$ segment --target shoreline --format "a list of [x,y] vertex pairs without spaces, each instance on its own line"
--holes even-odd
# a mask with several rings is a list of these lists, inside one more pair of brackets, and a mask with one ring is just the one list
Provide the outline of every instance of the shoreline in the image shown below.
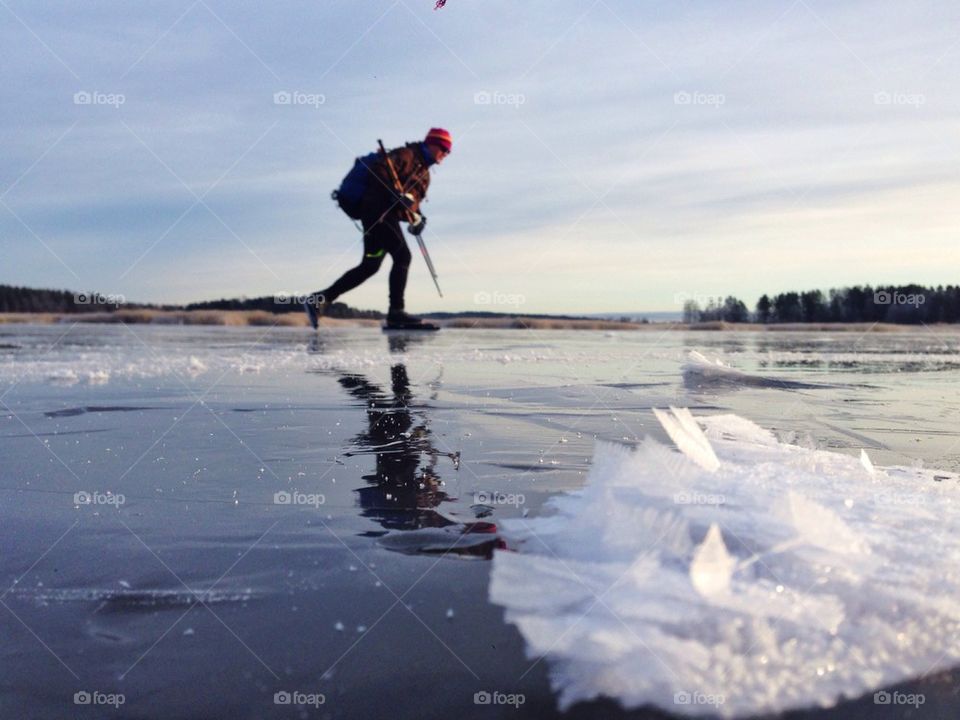
[[[925,325],[882,323],[794,323],[774,324],[713,322],[687,323],[675,321],[640,323],[609,320],[513,316],[488,318],[457,317],[431,320],[442,327],[464,329],[587,330],[616,331],[691,331],[736,332],[905,332],[923,328],[930,331],[960,331],[960,325],[941,324]],[[258,310],[204,310],[176,311],[137,309],[121,310],[110,313],[0,313],[0,325],[81,323],[98,324],[136,324],[251,327],[308,327],[303,313],[276,314]],[[376,319],[323,317],[320,322],[322,327],[379,327],[383,321]]]

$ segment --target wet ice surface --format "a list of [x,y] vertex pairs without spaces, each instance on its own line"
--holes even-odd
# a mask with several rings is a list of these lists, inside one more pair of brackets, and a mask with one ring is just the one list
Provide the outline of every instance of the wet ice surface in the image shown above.
[[[0,716],[99,717],[97,710],[72,704],[77,691],[123,692],[128,717],[296,717],[296,709],[274,706],[274,692],[324,693],[323,711],[335,717],[375,717],[388,703],[394,717],[548,717],[560,711],[549,681],[562,671],[555,658],[527,659],[530,639],[505,620],[502,606],[488,602],[492,554],[506,558],[489,526],[523,518],[531,524],[557,512],[543,502],[584,487],[596,439],[633,447],[649,436],[670,445],[651,408],[689,407],[698,418],[735,412],[807,452],[832,450],[858,462],[863,447],[877,468],[914,465],[958,471],[957,334],[924,330],[903,334],[765,334],[446,331],[427,338],[384,337],[378,330],[335,331],[314,340],[293,329],[88,326],[0,327],[0,514],[4,537]],[[831,711],[838,717],[938,717],[955,714],[952,678],[940,675],[916,685],[926,696],[920,709],[861,701]],[[951,582],[942,567],[906,566],[906,557],[926,558],[918,535],[884,577],[926,588],[928,616],[949,617],[952,601],[930,579]],[[867,533],[875,555],[909,528],[951,528],[934,507],[905,505],[901,531]],[[737,370],[728,377],[701,379],[682,372],[692,350]],[[774,518],[742,510],[744,537],[775,542]],[[693,545],[703,542],[712,507],[686,506]],[[476,705],[474,692],[523,693],[524,707]],[[573,717],[614,717],[612,700],[574,704]],[[832,488],[807,479],[798,490],[813,503],[830,503]],[[724,552],[741,562],[754,551],[720,529]],[[878,674],[878,683],[909,676],[915,657],[904,650],[899,675]],[[724,555],[715,542],[703,554],[707,568],[723,567]],[[916,604],[904,604],[904,623],[922,623]],[[822,698],[810,683],[808,705]],[[737,374],[786,382],[744,380]],[[597,573],[610,560],[597,556]],[[724,462],[723,442],[713,443]]]

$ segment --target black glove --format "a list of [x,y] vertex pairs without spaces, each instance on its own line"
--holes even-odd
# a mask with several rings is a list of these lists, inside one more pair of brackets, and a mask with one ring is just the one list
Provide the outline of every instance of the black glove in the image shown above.
[[426,217],[414,212],[408,226],[408,232],[416,236],[422,234],[427,221]]

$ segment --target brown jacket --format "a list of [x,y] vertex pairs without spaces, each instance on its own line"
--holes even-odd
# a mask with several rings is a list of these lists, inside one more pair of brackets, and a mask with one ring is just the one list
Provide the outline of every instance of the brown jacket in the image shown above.
[[[419,213],[420,203],[426,196],[430,180],[429,166],[424,158],[420,142],[412,142],[402,147],[387,151],[400,180],[404,193],[411,193],[414,198],[413,211]],[[369,198],[375,207],[387,208],[396,203],[397,211],[395,216],[404,219],[402,207],[397,201],[394,182],[387,163],[381,157],[373,169],[374,178],[368,187]]]

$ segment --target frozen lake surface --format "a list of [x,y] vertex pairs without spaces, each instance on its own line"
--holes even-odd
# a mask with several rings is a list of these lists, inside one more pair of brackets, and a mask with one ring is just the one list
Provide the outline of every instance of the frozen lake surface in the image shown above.
[[[427,337],[386,336],[374,328],[326,331],[314,338],[297,329],[58,325],[0,327],[0,518],[3,524],[1,717],[104,717],[102,703],[123,696],[118,718],[382,717],[541,717],[660,717],[661,713],[737,715],[801,707],[812,717],[944,717],[956,715],[958,519],[960,332],[925,329],[893,333],[785,333],[485,331],[449,330]],[[653,409],[690,408],[707,443],[690,428],[668,434]],[[882,687],[890,704],[875,704],[873,692]]]

